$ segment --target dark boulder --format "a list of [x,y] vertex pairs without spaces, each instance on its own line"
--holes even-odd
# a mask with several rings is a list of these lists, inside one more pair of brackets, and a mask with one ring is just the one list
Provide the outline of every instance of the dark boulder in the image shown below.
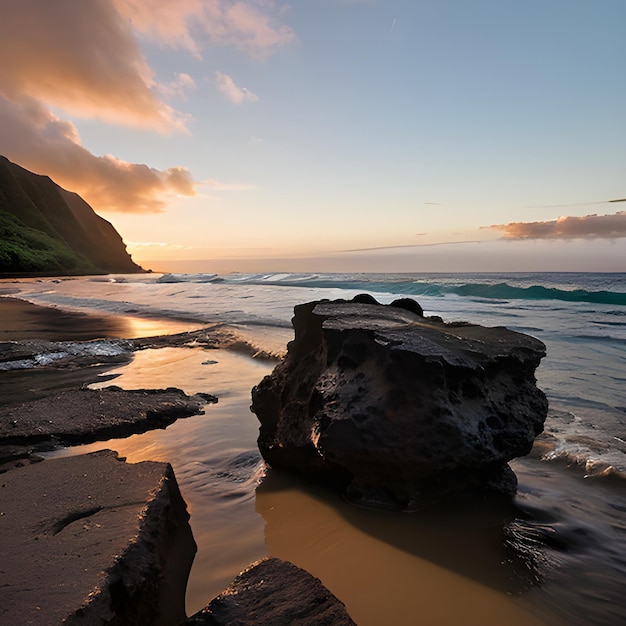
[[262,455],[271,467],[292,470],[342,489],[350,499],[366,504],[412,509],[457,492],[492,491],[514,494],[517,480],[506,462],[529,453],[535,437],[542,431],[548,405],[544,394],[536,386],[534,373],[546,349],[537,339],[499,327],[489,328],[463,323],[446,324],[435,318],[426,318],[403,307],[340,301],[322,301],[295,306],[295,338],[288,346],[286,358],[252,390],[252,408],[261,423],[258,444]]
[[215,626],[229,626],[235,624],[242,626],[309,624],[319,626],[353,626],[354,624],[345,607],[319,580],[304,570],[287,561],[274,558],[268,558],[255,563],[238,575],[227,589],[208,604],[205,608],[186,620],[184,624],[188,626],[210,625]]
[[390,306],[404,309],[412,312],[416,314],[421,317],[425,316],[424,315],[423,309],[419,303],[414,300],[410,298],[401,298],[395,300],[391,302]]
[[379,302],[370,294],[365,293],[361,293],[353,297],[352,302],[366,304],[379,304]]

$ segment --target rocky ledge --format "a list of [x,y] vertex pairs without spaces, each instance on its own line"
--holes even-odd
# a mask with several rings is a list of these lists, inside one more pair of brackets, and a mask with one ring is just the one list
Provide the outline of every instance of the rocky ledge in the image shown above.
[[529,453],[535,437],[543,430],[548,401],[536,385],[535,371],[545,353],[545,345],[537,339],[501,327],[491,328],[465,323],[445,323],[438,317],[425,318],[418,303],[405,300],[384,307],[369,297],[358,297],[351,301],[320,301],[296,306],[293,321],[295,336],[283,361],[252,390],[252,408],[260,421],[259,450],[270,467],[292,470],[342,489],[349,499],[363,504],[411,510],[459,492],[515,493],[517,479],[506,462]]
[[71,445],[87,443],[105,439],[123,437],[157,428],[164,428],[179,418],[202,414],[204,405],[218,401],[215,396],[203,393],[189,396],[178,388],[127,390],[114,386],[97,390],[86,388],[61,391],[32,401],[11,404],[0,408],[0,445],[28,445],[51,440]]
[[146,462],[130,464],[121,461],[115,453],[107,450],[91,454],[44,461],[0,474],[0,624],[151,624],[157,626],[176,624],[185,618],[184,601],[186,582],[196,548],[188,522],[189,516],[171,467],[168,463]]

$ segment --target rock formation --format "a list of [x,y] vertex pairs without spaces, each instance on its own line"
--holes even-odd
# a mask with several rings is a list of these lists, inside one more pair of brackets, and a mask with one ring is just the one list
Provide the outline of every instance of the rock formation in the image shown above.
[[92,208],[78,195],[63,189],[46,176],[35,174],[0,156],[0,274],[34,273],[52,275],[120,272],[125,273],[144,272],[142,268],[133,262],[120,236],[111,224],[96,214]]
[[514,493],[517,480],[506,462],[529,453],[535,436],[541,432],[547,411],[547,399],[537,387],[534,372],[545,353],[545,346],[534,338],[502,328],[489,328],[463,323],[447,323],[420,315],[421,307],[371,304],[358,298],[354,301],[323,301],[296,306],[293,321],[295,336],[283,361],[252,390],[252,409],[260,420],[259,450],[270,467],[293,470],[344,490],[348,498],[364,504],[410,510],[458,492],[490,491]]
[[114,385],[100,390],[85,388],[63,391],[34,400],[0,407],[0,445],[28,445],[53,439],[62,443],[73,445],[126,436],[168,426],[177,419],[200,414],[207,403],[217,402],[217,397],[206,394],[186,395],[182,390],[174,388],[156,389],[124,390]]
[[253,564],[235,578],[231,585],[204,608],[186,621],[184,626],[199,626],[203,625],[222,626],[248,626],[300,624],[314,624],[318,626],[354,626],[353,622],[342,603],[322,584],[320,580],[289,562],[274,558],[268,558]]
[[184,602],[186,582],[196,548],[188,522],[189,517],[170,464],[156,462],[124,463],[111,450],[91,454],[44,461],[0,474],[0,555],[0,624],[99,624],[103,625],[150,624],[156,626],[174,625],[185,619]]

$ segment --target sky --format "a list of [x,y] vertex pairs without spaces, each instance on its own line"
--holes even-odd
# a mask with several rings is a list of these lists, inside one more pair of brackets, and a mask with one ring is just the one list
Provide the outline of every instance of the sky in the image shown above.
[[122,235],[134,260],[157,271],[626,271],[626,36],[626,2],[619,0],[181,0],[0,0],[0,153],[21,166],[49,177],[66,189],[77,192]]

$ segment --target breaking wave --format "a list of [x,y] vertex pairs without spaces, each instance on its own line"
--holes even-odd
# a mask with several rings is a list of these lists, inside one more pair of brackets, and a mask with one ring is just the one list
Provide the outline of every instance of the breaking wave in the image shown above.
[[158,282],[171,283],[199,283],[216,282],[314,288],[329,288],[394,293],[407,295],[436,297],[453,296],[493,300],[550,300],[622,306],[626,306],[626,292],[605,290],[577,289],[567,289],[536,284],[528,285],[517,285],[506,282],[460,282],[458,274],[455,281],[437,280],[437,276],[416,279],[409,276],[397,276],[392,279],[387,275],[377,280],[376,275],[354,275],[292,274],[234,274],[223,276],[212,274],[167,274],[159,278]]

